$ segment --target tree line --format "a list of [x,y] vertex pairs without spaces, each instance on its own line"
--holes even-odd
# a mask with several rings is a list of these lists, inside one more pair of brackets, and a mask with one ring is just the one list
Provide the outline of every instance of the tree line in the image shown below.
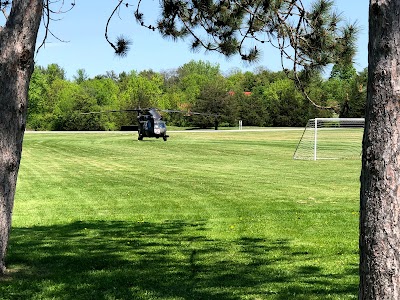
[[[119,130],[122,125],[136,124],[136,115],[132,113],[115,113],[83,115],[82,112],[115,110],[154,107],[161,109],[203,112],[219,114],[219,126],[237,126],[238,120],[242,120],[244,126],[304,126],[308,119],[316,117],[364,117],[366,97],[367,71],[357,72],[352,65],[334,65],[328,79],[319,74],[313,75],[307,84],[307,94],[321,105],[341,108],[337,110],[321,110],[312,105],[296,87],[293,81],[288,78],[284,71],[275,72],[260,68],[253,72],[243,72],[238,69],[230,71],[228,75],[223,75],[219,66],[203,61],[191,61],[176,69],[159,72],[149,70],[138,72],[134,71],[117,74],[112,71],[90,78],[84,69],[79,69],[72,78],[67,80],[65,70],[55,63],[46,67],[36,66],[32,75],[29,91],[29,101],[27,123],[27,128],[33,130]],[[184,114],[165,113],[164,117],[170,125],[180,126],[209,127],[214,125],[214,117],[200,116],[188,116]]]

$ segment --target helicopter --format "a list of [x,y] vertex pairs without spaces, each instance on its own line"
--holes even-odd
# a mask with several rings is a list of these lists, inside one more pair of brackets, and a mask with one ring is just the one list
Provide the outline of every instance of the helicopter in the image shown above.
[[111,110],[95,112],[80,113],[85,115],[90,114],[110,113],[119,112],[136,112],[137,116],[138,126],[122,126],[129,129],[138,130],[138,140],[141,141],[145,137],[154,137],[157,139],[162,137],[165,142],[169,136],[167,133],[167,127],[165,122],[162,118],[160,112],[177,113],[182,113],[186,116],[198,115],[211,116],[215,117],[215,130],[219,129],[218,128],[218,119],[217,119],[220,115],[216,114],[206,113],[193,112],[189,111],[171,110],[162,110],[155,108],[136,108],[132,109],[116,110]]
[[139,110],[137,115],[138,123],[138,140],[143,140],[143,137],[153,137],[158,138],[162,137],[164,141],[167,141],[168,135],[166,134],[167,128],[165,123],[162,119],[161,114],[154,108],[149,108],[151,109]]

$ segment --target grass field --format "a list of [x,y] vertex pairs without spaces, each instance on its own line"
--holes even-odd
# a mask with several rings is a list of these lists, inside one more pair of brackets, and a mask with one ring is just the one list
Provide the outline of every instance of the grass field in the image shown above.
[[360,160],[294,161],[292,156],[302,131],[286,131],[240,132],[171,132],[168,142],[152,139],[139,142],[128,133],[26,133],[13,219],[13,227],[8,257],[9,275],[0,281],[0,299],[189,299],[233,300],[243,299],[356,299],[358,284],[358,206]]

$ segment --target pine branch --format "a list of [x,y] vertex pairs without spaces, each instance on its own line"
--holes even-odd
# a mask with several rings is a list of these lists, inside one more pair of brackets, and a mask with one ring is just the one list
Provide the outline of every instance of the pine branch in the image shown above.
[[[119,9],[123,3],[123,0],[119,0],[118,3],[112,12],[109,18],[108,19],[105,30],[105,38],[106,40],[115,51],[115,54],[121,56],[126,56],[130,46],[131,42],[122,36],[117,37],[116,44],[110,41],[109,37],[108,36],[108,30],[110,22],[113,17]],[[128,4],[125,5],[128,7]]]

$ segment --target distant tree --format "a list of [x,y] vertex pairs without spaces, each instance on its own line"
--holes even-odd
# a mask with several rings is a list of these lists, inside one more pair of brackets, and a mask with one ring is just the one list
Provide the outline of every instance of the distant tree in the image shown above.
[[237,107],[234,105],[232,96],[230,97],[225,79],[221,76],[216,80],[209,82],[201,88],[200,93],[193,107],[193,111],[201,113],[219,114],[221,116],[217,118],[212,115],[198,115],[193,116],[194,125],[202,128],[213,127],[215,126],[215,122],[225,122],[232,126],[236,123],[237,117]]
[[45,110],[47,94],[50,87],[47,76],[42,68],[36,67],[32,75],[30,84],[29,89],[29,96],[27,122],[27,128],[36,130],[45,129],[43,120],[44,110]]
[[264,98],[266,102],[266,108],[270,115],[273,126],[304,126],[310,117],[309,110],[312,108],[308,105],[304,105],[305,101],[304,97],[301,94],[296,88],[292,80],[287,79],[278,80],[270,84],[264,91]]
[[139,76],[146,78],[150,80],[154,77],[158,76],[160,75],[156,72],[150,69],[151,70],[144,70],[139,73]]
[[272,126],[272,122],[270,112],[267,108],[263,93],[264,89],[262,86],[258,86],[253,89],[250,95],[244,93],[240,90],[234,93],[232,96],[237,104],[238,108],[239,119],[243,122],[243,125],[248,126]]
[[176,87],[179,80],[179,77],[177,69],[172,69],[168,70],[164,70],[160,72],[164,79],[164,86],[165,90]]
[[76,75],[73,76],[74,81],[79,84],[83,83],[84,82],[89,79],[89,77],[85,70],[86,69],[78,69]]
[[111,79],[115,81],[118,81],[119,79],[118,75],[112,70],[110,71],[106,71],[106,74],[97,75],[96,74],[95,79]]
[[216,76],[220,75],[220,69],[219,65],[214,65],[209,62],[206,62],[201,60],[197,61],[191,60],[191,61],[178,68],[177,73],[180,78],[182,78],[194,74],[212,78]]
[[239,69],[232,69],[226,77],[229,90],[236,91],[241,91],[244,89],[243,86],[244,76],[243,72]]
[[351,112],[352,108],[350,107],[350,103],[352,100],[350,97],[351,90],[356,78],[357,74],[356,70],[353,65],[354,64],[347,62],[349,63],[338,63],[334,65],[331,71],[330,77],[326,84],[326,88],[330,90],[330,100],[340,107],[339,113],[339,117],[349,117],[356,114],[355,112]]
[[128,76],[128,74],[124,71],[122,72],[118,75],[118,82],[120,82],[120,83],[124,81]]
[[[164,108],[166,100],[163,96],[163,90],[164,80],[161,74],[153,72],[146,72],[141,75],[134,71],[133,71],[128,74],[121,76],[118,84],[119,90],[118,98],[117,102],[120,109],[145,108],[151,107]],[[136,116],[132,113],[125,113],[119,117],[121,125],[132,124],[136,123]]]
[[45,74],[48,82],[50,85],[54,80],[58,79],[65,80],[66,78],[65,74],[65,70],[62,68],[57,64],[50,64],[46,67],[47,68],[39,67],[38,68],[43,74]]
[[106,130],[110,129],[110,125],[109,118],[113,116],[106,114],[103,115],[99,114],[81,115],[80,112],[99,111],[101,108],[96,97],[96,93],[81,84],[75,82],[63,81],[62,84],[58,90],[57,98],[58,100],[56,106],[54,107],[52,120],[53,130]]
[[178,78],[178,85],[180,89],[184,92],[185,96],[185,103],[192,105],[195,103],[197,98],[200,94],[201,89],[211,81],[220,76],[220,72],[219,65],[213,65],[209,62],[197,61],[197,62],[193,60],[189,62],[178,68],[177,72]]
[[341,117],[348,116],[349,104],[348,105],[349,99],[349,94],[351,82],[350,80],[341,80],[340,78],[334,77],[320,83],[324,93],[320,99],[321,103],[325,103],[326,106],[339,107],[341,108],[336,110],[336,113],[341,115]]
[[352,63],[338,63],[333,66],[330,75],[330,79],[334,78],[347,81],[353,79],[356,75],[357,77],[357,72]]
[[110,71],[106,71],[105,78],[112,79],[114,81],[118,81],[118,77],[116,73],[112,70]]
[[352,117],[356,118],[365,117],[367,94],[368,70],[364,69],[363,71],[358,73],[352,81],[349,93],[349,113],[348,117]]
[[96,104],[102,107],[108,108],[112,109],[117,107],[118,101],[119,88],[117,84],[113,79],[109,78],[103,78],[101,79],[95,79],[84,81],[81,85],[84,91],[92,98],[96,99]]
[[248,71],[243,74],[244,76],[242,84],[244,93],[246,91],[251,91],[257,84],[257,76],[251,72]]

